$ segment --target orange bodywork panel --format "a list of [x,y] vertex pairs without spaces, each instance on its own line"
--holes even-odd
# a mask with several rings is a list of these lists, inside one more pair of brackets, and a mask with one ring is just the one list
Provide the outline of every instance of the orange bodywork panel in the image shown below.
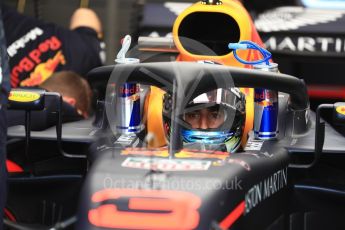
[[[177,17],[173,27],[173,36],[174,42],[179,52],[179,56],[177,57],[177,61],[190,61],[194,62],[200,60],[205,60],[214,61],[225,65],[243,68],[252,68],[239,62],[238,63],[230,49],[228,54],[221,56],[212,56],[196,55],[189,52],[184,48],[179,38],[179,27],[184,18],[191,14],[198,12],[220,13],[225,14],[234,19],[237,23],[240,30],[239,41],[245,40],[249,40],[263,46],[263,43],[248,12],[238,0],[223,0],[223,5],[205,5],[200,2],[194,4],[188,8]],[[151,86],[150,96],[148,97],[149,103],[147,110],[148,119],[147,120],[147,131],[155,135],[149,142],[149,147],[160,147],[166,145],[166,141],[164,132],[162,116],[162,102],[164,91]],[[242,88],[241,90],[246,96],[246,119],[242,142],[242,147],[246,144],[248,133],[253,128],[254,112],[254,90],[251,88]],[[258,51],[250,50],[238,50],[237,55],[242,59],[250,61],[258,59],[262,57]],[[230,28],[219,28],[222,29],[232,29]]]

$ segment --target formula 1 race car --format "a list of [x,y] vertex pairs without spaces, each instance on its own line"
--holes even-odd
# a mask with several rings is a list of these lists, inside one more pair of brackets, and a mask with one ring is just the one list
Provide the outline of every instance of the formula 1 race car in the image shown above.
[[[344,63],[344,30],[342,26],[344,24],[345,14],[343,1],[328,1],[326,5],[324,1],[317,0],[313,1],[304,0],[296,1],[285,0],[281,1],[277,0],[269,3],[257,1],[253,2],[242,1],[246,8],[254,17],[254,24],[266,47],[273,54],[275,62],[279,63],[280,71],[304,79],[308,87],[308,93],[311,99],[312,110],[321,101],[330,101],[343,100],[345,95],[344,82],[342,75],[342,63]],[[192,6],[193,1],[179,2],[166,2],[162,3],[154,1],[139,1],[136,9],[138,16],[138,22],[132,26],[137,36],[147,36],[151,38],[166,37],[172,37],[177,35],[171,32],[177,17],[181,18],[181,14],[186,9]],[[199,25],[201,25],[196,37],[201,40],[203,36],[216,36],[217,33],[213,33],[209,29],[206,35],[201,35],[208,27],[202,19],[197,23],[192,23],[192,29],[184,31],[185,27],[183,24],[180,32],[185,34],[189,31],[194,32]],[[216,28],[221,27],[226,20],[220,21],[212,21]],[[228,9],[225,11],[233,16],[237,10]],[[218,35],[225,36],[223,28]],[[243,32],[242,26],[240,27]]]
[[[187,99],[220,87],[229,87],[229,79],[233,79],[235,86],[250,87],[263,87],[280,91],[279,100],[279,134],[277,139],[267,141],[254,139],[253,133],[249,133],[249,139],[243,150],[230,154],[224,151],[204,149],[198,150],[185,144],[183,126],[178,118],[172,118],[172,130],[168,147],[156,148],[145,148],[145,139],[136,136],[125,144],[122,133],[112,134],[116,123],[111,123],[105,135],[109,140],[100,142],[95,149],[91,167],[84,184],[78,212],[77,229],[254,229],[298,229],[308,226],[303,229],[343,228],[342,214],[344,210],[341,185],[345,182],[333,174],[342,172],[343,148],[344,137],[334,131],[327,125],[320,123],[320,113],[325,107],[339,112],[344,104],[333,106],[321,106],[316,115],[309,111],[309,104],[304,83],[296,78],[288,75],[213,65],[190,63],[149,63],[126,65],[118,65],[113,68],[103,67],[91,71],[91,75],[111,75],[117,83],[132,82],[152,85],[163,88],[172,94],[172,98],[177,98],[172,109],[171,113],[178,116],[187,104]],[[115,102],[107,101],[110,110],[115,107]],[[326,135],[324,147],[322,142]],[[248,119],[253,115],[247,114]],[[343,116],[340,112],[338,118]]]
[[[30,132],[30,115],[26,116],[26,133],[22,126],[9,127],[9,159],[24,167],[12,167],[10,174],[8,200],[5,222],[10,229],[64,229],[73,224],[75,229],[291,229],[343,229],[345,176],[343,164],[345,160],[344,136],[320,120],[322,115],[327,112],[333,113],[334,121],[344,126],[344,104],[321,105],[316,113],[309,110],[309,101],[304,81],[290,75],[242,68],[249,66],[237,62],[232,51],[222,56],[216,52],[226,52],[228,43],[248,39],[260,43],[254,28],[244,26],[252,24],[238,3],[224,0],[224,8],[238,10],[221,14],[217,5],[198,4],[180,17],[175,30],[181,61],[207,60],[202,63],[188,62],[159,62],[114,65],[96,68],[88,74],[88,81],[105,96],[99,100],[94,118],[61,124],[61,98],[57,95],[44,92],[18,93],[19,97],[34,97],[29,103],[16,103],[13,108],[29,111],[45,109],[48,97],[54,98],[51,114],[58,125],[46,127]],[[280,107],[276,114],[278,126],[275,138],[267,140],[258,139],[253,129],[254,119],[270,123],[274,116],[264,121],[261,113],[254,113],[253,88],[262,88],[278,92],[278,102],[266,101],[259,106],[268,107],[277,102]],[[179,35],[193,40],[191,26],[202,19],[203,25],[196,28],[200,34],[208,22],[204,16],[213,13],[212,22],[216,22],[225,15],[235,20],[226,20],[222,27],[239,27],[234,32],[241,35],[222,42],[222,33],[213,32],[218,38],[203,36],[197,42],[202,43],[201,50],[206,51],[207,55],[196,53],[192,46],[186,49],[185,45],[198,43],[185,39],[180,39]],[[194,125],[195,118],[208,117],[208,131]],[[241,50],[238,55],[245,60],[256,55],[249,50]],[[135,124],[125,129],[118,124],[124,121]],[[221,125],[215,125],[213,119],[223,119]],[[220,63],[237,67],[204,63]],[[137,130],[131,134],[125,131]],[[209,107],[199,107],[205,103]]]
[[[9,197],[12,204],[20,198],[23,193],[22,202],[9,209],[14,212],[19,222],[36,221],[41,224],[50,225],[34,218],[41,212],[50,217],[52,223],[71,214],[78,203],[78,208],[76,229],[254,229],[299,229],[306,225],[306,229],[343,228],[342,213],[344,213],[343,186],[344,137],[327,125],[320,123],[320,112],[324,109],[333,109],[336,118],[343,118],[343,105],[335,105],[321,106],[316,115],[309,111],[305,84],[296,78],[288,75],[207,64],[175,62],[168,63],[149,63],[101,67],[89,72],[94,76],[113,76],[120,85],[126,81],[161,87],[178,99],[173,105],[172,114],[179,114],[176,110],[182,109],[186,104],[186,94],[191,98],[219,87],[239,86],[248,87],[263,87],[280,91],[279,100],[279,134],[275,140],[256,140],[251,131],[246,145],[235,153],[230,153],[215,149],[202,150],[185,144],[181,139],[182,128],[178,119],[171,118],[172,131],[168,147],[147,148],[147,142],[142,133],[125,140],[121,134],[112,132],[114,125],[103,112],[100,120],[110,125],[102,127],[93,126],[82,121],[62,125],[62,141],[80,143],[90,138],[90,134],[96,134],[97,140],[90,149],[89,158],[91,168],[87,172],[80,198],[76,200],[85,173],[82,169],[74,174],[62,169],[67,166],[56,158],[49,158],[56,164],[54,176],[38,175],[26,177],[21,174],[11,178],[12,182]],[[48,136],[39,138],[39,131],[32,136],[42,142],[47,141]],[[36,206],[45,201],[45,208]],[[116,108],[112,102],[106,108]],[[36,197],[31,200],[24,200],[30,196]],[[69,147],[76,152],[79,147]],[[35,209],[46,208],[46,212]],[[195,88],[195,92],[190,92],[190,88]],[[253,114],[245,114],[250,119]],[[66,196],[71,203],[66,204]],[[12,137],[16,130],[11,129]],[[61,194],[61,185],[65,191]],[[22,214],[31,210],[31,214]],[[110,98],[115,95],[110,93]]]

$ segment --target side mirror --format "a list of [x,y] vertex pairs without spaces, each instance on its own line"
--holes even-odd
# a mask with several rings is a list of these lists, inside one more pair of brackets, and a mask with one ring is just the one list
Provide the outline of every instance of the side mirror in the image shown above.
[[9,94],[8,101],[8,109],[19,110],[25,110],[25,155],[28,160],[29,158],[29,147],[31,136],[30,138],[31,130],[31,111],[43,110],[45,103],[44,95],[46,90],[36,89],[24,89],[18,88],[16,89],[12,89]]
[[316,111],[315,130],[315,145],[314,151],[315,153],[314,158],[312,162],[308,164],[291,164],[290,167],[295,168],[303,168],[305,169],[313,167],[318,162],[321,157],[322,152],[325,138],[325,122],[321,120],[321,112],[325,110],[333,110],[333,113],[334,121],[336,121],[345,125],[345,103],[336,103],[334,104],[323,104],[319,105]]
[[22,89],[18,88],[16,89],[12,89],[9,94],[8,101],[8,109],[19,110],[31,111],[34,110],[43,110],[44,108],[45,100],[44,95],[45,91],[40,89]]
[[45,109],[45,97],[51,97],[55,99],[56,107],[55,111],[57,123],[56,128],[57,144],[59,152],[65,157],[72,158],[86,158],[86,155],[69,154],[63,151],[62,146],[62,102],[62,97],[59,93],[51,92],[47,92],[41,89],[21,88],[17,88],[10,91],[8,99],[8,109],[19,110],[25,110],[25,155],[27,159],[30,159],[29,154],[30,150],[31,130],[31,111],[37,111]]

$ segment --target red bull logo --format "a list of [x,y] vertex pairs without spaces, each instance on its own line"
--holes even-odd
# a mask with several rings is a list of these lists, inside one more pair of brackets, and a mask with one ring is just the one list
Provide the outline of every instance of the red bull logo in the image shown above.
[[118,99],[116,103],[116,110],[121,112],[121,116],[117,116],[116,126],[120,133],[133,133],[140,132],[142,126],[140,125],[141,121],[140,94],[140,85],[135,83],[125,83],[118,89],[119,91]]
[[[17,65],[14,66],[11,71],[11,87],[17,87],[20,82],[21,78],[23,77],[22,74],[26,75],[33,72],[42,72],[41,70],[36,70],[39,64],[43,64],[37,69],[44,69],[46,65],[51,65],[51,67],[48,67],[48,70],[42,70],[45,72],[49,72],[53,68],[55,71],[54,65],[61,64],[65,64],[65,60],[61,60],[61,57],[57,57],[55,58],[60,59],[57,64],[54,64],[55,60],[49,60],[43,63],[42,56],[47,52],[58,51],[61,47],[61,41],[55,36],[53,36],[38,44],[37,48],[32,50],[29,54],[20,60]],[[41,79],[44,79],[48,73],[42,73],[42,76],[38,76],[37,77],[38,73],[34,73],[35,76],[30,76],[30,82],[25,83],[21,86],[31,86],[36,85],[42,82]],[[47,64],[51,61],[52,63]],[[60,56],[61,54],[57,55]]]
[[50,77],[55,71],[59,64],[65,65],[64,64],[66,63],[64,55],[63,55],[61,50],[56,53],[54,57],[49,59],[45,62],[43,62],[36,66],[34,70],[30,75],[30,77],[24,80],[20,83],[21,86],[25,86],[28,87],[38,85],[40,84]]
[[130,83],[126,83],[126,84],[120,87],[119,92],[120,97],[129,97],[139,93],[140,91],[140,86],[137,84]]
[[268,90],[263,90],[260,92],[255,92],[255,100],[262,100],[274,98],[277,96],[277,92],[276,91]]
[[255,92],[254,100],[255,104],[254,107],[255,111],[254,128],[254,132],[255,138],[262,139],[269,139],[276,138],[278,131],[278,93],[279,92],[267,89],[261,89],[259,88],[254,90]]

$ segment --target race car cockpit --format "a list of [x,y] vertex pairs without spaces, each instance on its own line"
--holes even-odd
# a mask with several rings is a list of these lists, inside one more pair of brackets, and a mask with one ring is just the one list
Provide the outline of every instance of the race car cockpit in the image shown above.
[[[105,136],[111,136],[111,141],[101,142],[95,150],[92,164],[84,185],[78,213],[77,229],[92,229],[109,228],[130,229],[137,228],[162,229],[168,222],[171,229],[183,227],[193,229],[227,229],[236,228],[251,229],[255,227],[261,229],[271,228],[278,229],[284,228],[284,219],[300,215],[301,206],[290,202],[302,198],[294,192],[308,196],[316,190],[322,192],[326,183],[321,186],[311,185],[309,176],[300,178],[294,173],[319,165],[321,151],[326,158],[332,157],[324,153],[342,153],[344,148],[335,143],[344,142],[344,137],[332,131],[326,126],[326,138],[323,142],[324,130],[318,111],[316,123],[314,121],[315,115],[309,111],[309,102],[304,82],[297,78],[284,74],[207,64],[179,62],[158,63],[116,64],[111,71],[109,66],[95,69],[88,74],[110,76],[105,104],[109,127]],[[232,154],[219,148],[207,148],[205,143],[211,140],[215,142],[221,137],[221,132],[212,137],[212,131],[207,134],[199,135],[190,134],[184,127],[194,126],[192,119],[212,114],[212,110],[205,109],[203,102],[209,102],[210,108],[216,104],[211,92],[217,92],[218,89],[231,90],[233,86],[265,88],[279,91],[279,135],[271,140],[262,140],[255,138],[253,131],[249,132],[249,138],[243,149]],[[124,84],[153,85],[169,93],[165,98],[163,113],[158,111],[163,118],[164,113],[171,122],[164,128],[169,130],[168,147],[146,148],[149,138],[155,138],[153,133],[130,134],[120,129],[117,106],[121,98]],[[140,98],[137,94],[141,91],[133,87],[133,95],[127,95],[131,105]],[[196,145],[185,143],[184,138],[192,136],[200,142]],[[342,223],[336,212],[331,219],[336,224]],[[217,108],[216,117],[224,120],[224,112]],[[221,99],[225,92],[218,94],[219,104],[227,104]],[[218,183],[216,187],[205,189],[208,183]],[[150,119],[150,114],[139,123],[141,127],[146,124],[145,119]],[[148,112],[152,105],[148,104],[141,107]],[[232,183],[242,181],[239,188]],[[242,107],[238,101],[232,105]],[[236,101],[234,95],[226,95]],[[339,206],[331,202],[337,210]],[[294,218],[293,224],[299,225]],[[225,123],[232,128],[232,123]],[[333,196],[329,192],[326,196]]]
[[[25,138],[23,126],[9,128],[9,152],[15,149],[22,154],[25,143],[30,143],[30,157],[24,174],[11,174],[7,218],[11,227],[21,229],[13,221],[33,224],[32,229],[42,228],[63,229],[73,224],[75,229],[254,229],[306,229],[343,228],[345,173],[342,166],[345,162],[344,136],[338,133],[328,124],[321,121],[321,115],[326,110],[334,112],[334,119],[344,125],[344,104],[321,105],[315,113],[309,110],[309,99],[304,81],[296,77],[269,70],[276,65],[267,60],[259,70],[237,60],[235,54],[248,61],[254,61],[258,54],[249,49],[252,43],[240,43],[245,39],[260,43],[260,39],[247,13],[238,1],[223,0],[223,4],[202,4],[221,1],[203,1],[196,4],[179,17],[168,47],[179,55],[168,62],[151,62],[139,55],[141,61],[121,62],[91,70],[86,77],[99,94],[95,115],[89,119],[66,123],[58,122],[57,126],[38,131],[27,132],[30,138]],[[241,34],[225,42],[235,42],[234,46],[213,44],[206,30],[200,41],[184,42],[198,36],[190,31],[195,20],[204,15],[198,11],[214,14],[213,22],[218,22],[219,11],[226,11],[221,15],[239,20],[240,29],[231,31]],[[209,54],[193,53],[191,49],[185,49],[185,44],[197,44]],[[139,44],[139,52],[162,52],[161,48]],[[228,9],[237,9],[244,14],[233,16],[234,10]],[[221,40],[222,33],[215,33],[217,42]],[[224,56],[217,55],[220,48],[222,52],[228,51]],[[210,27],[205,17],[200,20]],[[201,24],[196,29],[204,29]]]

